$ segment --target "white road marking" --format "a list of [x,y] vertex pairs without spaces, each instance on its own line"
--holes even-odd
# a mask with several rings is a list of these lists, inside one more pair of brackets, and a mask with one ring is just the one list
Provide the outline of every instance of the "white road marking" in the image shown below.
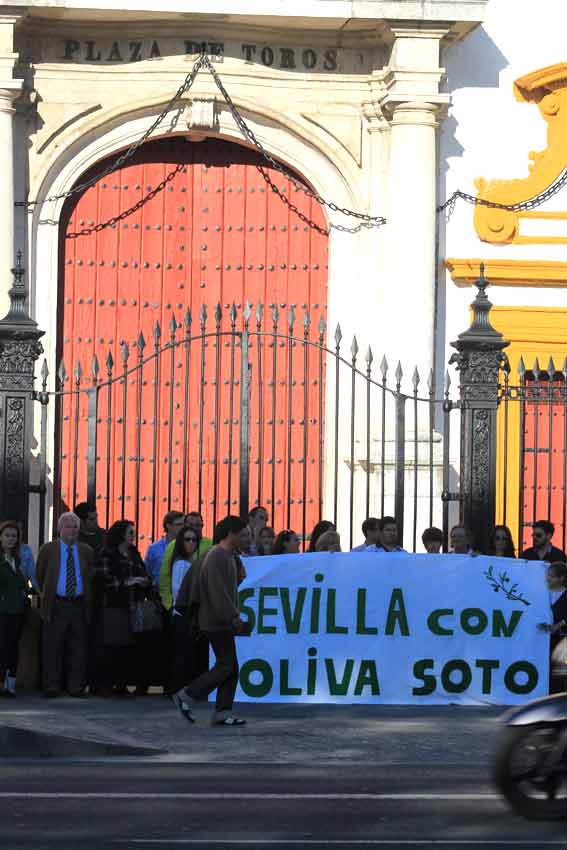
[[491,800],[502,799],[498,794],[414,793],[253,793],[237,793],[147,792],[0,792],[0,799],[86,799],[127,800],[200,800],[253,800],[257,801],[268,800],[388,800],[394,801],[425,800]]
[[567,846],[567,840],[536,840],[491,840],[413,839],[304,839],[205,839],[127,839],[115,841],[114,843],[136,844],[199,845],[270,845],[335,846],[339,845],[348,847],[361,845],[366,846],[443,846],[497,846],[501,848],[505,846],[513,847],[518,846],[540,847],[545,846]]

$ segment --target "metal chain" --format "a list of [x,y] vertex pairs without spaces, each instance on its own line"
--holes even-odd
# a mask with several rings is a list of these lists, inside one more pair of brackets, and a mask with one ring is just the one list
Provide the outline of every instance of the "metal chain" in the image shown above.
[[[331,229],[352,234],[360,232],[364,228],[371,228],[380,226],[382,225],[375,222],[368,222],[364,221],[355,226],[350,227],[345,225],[337,224],[330,222],[328,229],[318,224],[301,211],[273,181],[268,172],[263,166],[257,165],[256,167],[262,177],[270,188],[280,199],[297,217],[311,228],[328,237]],[[291,175],[287,175],[291,181],[296,179]],[[303,191],[308,191],[305,186]]]
[[[273,158],[259,140],[241,115],[224,86],[221,79],[209,58],[206,55],[203,65],[210,73],[216,85],[227,104],[234,120],[242,134],[258,151],[269,165],[274,169],[290,180],[295,189],[302,192],[307,196],[314,199],[321,205],[326,207],[333,212],[342,214],[348,217],[353,217],[361,220],[371,227],[378,227],[384,225],[386,221],[385,217],[371,215],[354,211],[347,208],[342,208],[333,202],[327,200],[319,194],[310,189],[303,183],[284,165]],[[279,195],[292,210],[294,206],[284,197],[278,187],[271,181],[266,180],[274,192]],[[296,207],[294,211],[299,212]]]
[[[373,228],[386,224],[386,217],[374,216],[342,208],[313,191],[297,179],[284,164],[280,163],[272,157],[242,117],[224,86],[220,77],[209,58],[205,56],[203,65],[209,72],[228,106],[234,121],[244,137],[255,147],[270,166],[290,180],[295,189],[302,192],[330,210],[344,215],[360,219],[361,223],[354,227],[331,223],[328,228],[344,232],[357,233],[363,228]],[[449,216],[453,213],[457,200],[461,199],[471,204],[510,211],[521,211],[534,209],[544,203],[558,193],[567,183],[567,168],[557,179],[542,192],[528,200],[511,204],[503,204],[474,196],[457,189],[443,204],[436,208],[437,214],[447,210]],[[270,187],[293,212],[319,230],[328,233],[328,231],[315,225],[307,219],[273,182],[265,170],[259,165],[258,169]]]
[[186,171],[186,166],[183,164],[178,164],[172,171],[168,173],[164,179],[149,192],[137,201],[134,205],[112,217],[104,222],[84,228],[79,231],[71,232],[66,234],[66,239],[75,239],[93,233],[97,233],[108,227],[115,227],[117,223],[129,217],[140,209],[162,191],[174,178],[178,173]]
[[[294,214],[302,221],[310,227],[323,235],[329,236],[331,229],[352,234],[360,232],[364,228],[374,228],[382,225],[375,222],[361,222],[357,225],[351,227],[330,222],[328,228],[320,225],[299,209],[279,187],[274,182],[265,168],[261,165],[257,165],[256,168],[270,188],[290,210]],[[290,181],[294,181],[295,177],[291,174],[287,174]],[[303,192],[309,193],[308,187],[303,187]]]
[[514,212],[523,211],[528,211],[536,208],[557,194],[567,183],[567,170],[566,168],[555,181],[543,191],[530,199],[512,204],[504,204],[473,196],[460,190],[453,193],[450,198],[437,208],[438,213],[450,208],[451,214],[457,200],[461,199],[474,205],[482,206]]
[[[364,228],[374,228],[387,224],[384,216],[373,216],[341,207],[312,190],[302,182],[283,164],[274,159],[247,124],[232,100],[204,49],[181,85],[152,124],[139,139],[101,173],[63,193],[40,200],[15,202],[16,207],[29,207],[66,198],[83,191],[120,168],[138,151],[162,122],[170,110],[192,86],[200,70],[205,67],[211,75],[243,137],[248,140],[270,166],[289,180],[294,188],[333,212],[359,219],[359,223],[352,227],[330,223],[329,229],[323,228],[299,210],[273,181],[264,167],[257,165],[258,170],[270,188],[300,220],[322,233],[327,235],[331,228],[341,232],[358,233]],[[458,189],[442,204],[435,209],[438,214],[447,210],[449,218],[459,198],[471,204],[513,212],[533,210],[557,194],[567,183],[567,168],[556,181],[539,194],[527,200],[511,204],[504,204],[477,197]],[[72,238],[101,230],[118,222],[129,215],[163,189],[168,181],[167,177],[160,185],[131,208],[106,221],[68,236]],[[172,179],[181,167],[167,176]]]
[[177,102],[192,86],[198,73],[208,60],[207,55],[203,52],[176,92],[152,124],[137,141],[136,141],[121,155],[101,173],[63,193],[55,195],[39,200],[20,202],[16,202],[15,206],[22,206],[29,207],[70,197],[83,191],[121,167],[127,161],[132,157],[147,140],[162,122],[170,110]]
[[313,229],[324,235],[328,235],[328,230],[315,222],[299,209],[276,185],[273,181],[268,172],[262,165],[257,165],[256,168],[272,191],[277,194],[281,201],[303,222]]

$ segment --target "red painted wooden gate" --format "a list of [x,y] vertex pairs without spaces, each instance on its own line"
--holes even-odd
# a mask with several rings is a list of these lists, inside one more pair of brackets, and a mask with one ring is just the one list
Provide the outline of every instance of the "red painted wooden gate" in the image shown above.
[[549,373],[543,372],[537,381],[532,378],[526,380],[521,427],[521,517],[520,550],[532,547],[532,523],[539,519],[550,519],[555,525],[553,544],[564,550],[567,542],[567,404],[564,386],[564,376],[557,372],[550,381]]
[[[98,382],[106,380],[108,351],[112,353],[114,377],[123,373],[124,342],[128,344],[127,388],[115,386],[111,407],[101,394],[98,411],[97,470],[97,506],[102,522],[111,522],[124,516],[137,520],[140,541],[159,535],[162,514],[168,509],[202,509],[209,534],[213,520],[238,509],[238,408],[233,409],[240,370],[231,381],[230,361],[239,340],[214,335],[216,304],[222,308],[221,327],[231,331],[230,308],[234,302],[238,315],[233,326],[240,330],[245,302],[265,305],[261,329],[253,311],[249,329],[267,331],[251,340],[251,375],[250,506],[261,500],[268,508],[277,531],[289,523],[301,532],[303,500],[307,502],[306,528],[319,518],[321,472],[315,474],[322,443],[322,388],[319,353],[285,339],[289,306],[296,307],[295,335],[303,339],[303,312],[308,309],[313,329],[326,313],[327,247],[324,216],[318,203],[294,188],[290,181],[265,165],[266,171],[305,216],[301,218],[269,190],[257,167],[260,160],[255,152],[221,139],[192,143],[181,136],[148,143],[121,169],[106,176],[66,203],[62,218],[61,265],[59,300],[59,354],[67,373],[66,389],[93,387],[92,362],[96,354],[99,366]],[[88,403],[85,393],[65,395],[61,398],[57,439],[56,489],[60,488],[62,509],[86,498]],[[182,336],[186,308],[192,314],[191,337],[202,333],[199,318],[202,305],[207,309],[205,348],[194,348],[187,372],[187,346],[179,345],[135,371],[136,363],[153,352],[155,322],[161,326],[161,347],[170,339],[172,315]],[[298,464],[309,464],[309,493],[302,492]],[[109,166],[106,160],[80,179],[81,184]],[[277,305],[280,338],[273,337],[272,311]],[[270,410],[271,398],[276,398],[276,420]],[[214,409],[218,402],[218,428],[214,430]],[[190,398],[188,415],[184,410],[184,393]],[[140,332],[147,343],[142,353]]]

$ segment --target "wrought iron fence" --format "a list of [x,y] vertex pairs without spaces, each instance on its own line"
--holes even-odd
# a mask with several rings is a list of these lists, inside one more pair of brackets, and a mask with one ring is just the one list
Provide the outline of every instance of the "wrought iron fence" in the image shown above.
[[[473,322],[453,343],[459,378],[459,400],[451,400],[449,377],[439,393],[432,374],[422,378],[416,369],[408,376],[382,359],[379,366],[370,347],[361,352],[356,338],[347,344],[339,326],[330,341],[324,315],[296,317],[294,305],[214,309],[212,319],[203,307],[195,324],[189,311],[181,324],[172,316],[166,341],[156,325],[150,347],[140,333],[113,352],[96,353],[89,367],[61,364],[52,380],[45,362],[41,369],[41,390],[34,389],[34,365],[41,353],[41,330],[27,314],[21,262],[15,268],[10,311],[0,324],[0,514],[20,520],[35,544],[42,543],[61,510],[83,499],[94,501],[106,525],[124,515],[137,523],[140,542],[159,535],[161,517],[169,508],[202,509],[208,528],[227,511],[246,513],[255,503],[267,506],[276,529],[292,526],[306,541],[312,524],[322,517],[335,521],[346,547],[358,541],[358,527],[368,515],[395,515],[407,549],[419,548],[419,531],[432,523],[443,527],[446,547],[449,525],[458,519],[470,527],[480,551],[487,551],[494,520],[507,522],[520,532],[520,548],[527,543],[527,529],[536,517],[553,518],[565,546],[567,481],[567,362],[559,372],[552,361],[541,371],[537,360],[529,371],[522,362],[514,383],[504,351],[509,343],[490,325],[490,309],[482,267],[472,308]],[[458,434],[456,458],[450,442]]]
[[[166,341],[158,323],[150,346],[141,333],[136,340],[122,340],[118,353],[95,354],[90,365],[60,363],[51,392],[47,364],[41,368],[42,390],[36,395],[42,406],[40,457],[48,455],[47,406],[56,406],[53,519],[83,499],[95,504],[105,525],[126,516],[136,524],[140,544],[160,536],[162,515],[170,509],[202,511],[208,529],[229,511],[245,514],[255,504],[267,506],[274,529],[294,528],[306,546],[312,526],[322,518],[331,519],[342,534],[344,548],[360,541],[362,521],[369,515],[395,515],[407,548],[417,550],[423,528],[435,524],[449,530],[449,500],[458,490],[458,472],[450,463],[451,415],[457,406],[449,398],[450,380],[447,374],[442,395],[438,399],[432,371],[424,382],[416,368],[406,382],[400,363],[393,371],[384,357],[378,366],[370,346],[362,352],[355,337],[347,344],[338,325],[328,346],[325,314],[296,316],[296,308],[245,304],[244,309],[216,307],[211,317],[203,305],[196,322],[188,309],[181,323],[172,315]],[[39,536],[45,535],[46,488],[40,494]]]
[[539,519],[550,519],[556,527],[554,543],[565,551],[567,540],[567,357],[559,370],[550,356],[545,370],[541,368],[538,358],[528,367],[521,356],[513,374],[507,359],[502,368],[499,396],[500,407],[499,440],[500,473],[499,488],[500,518],[503,524],[510,524],[517,535],[519,550],[531,546],[531,530],[533,522]]

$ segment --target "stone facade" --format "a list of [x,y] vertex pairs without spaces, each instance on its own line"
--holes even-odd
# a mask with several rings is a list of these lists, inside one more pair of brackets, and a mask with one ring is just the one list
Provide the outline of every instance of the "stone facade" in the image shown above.
[[[311,2],[312,17],[286,4],[286,14],[240,15],[222,16],[185,13],[182,22],[175,4],[159,9],[140,3],[137,9],[107,12],[68,4],[56,15],[41,3],[31,3],[23,16],[2,19],[6,79],[13,78],[4,90],[6,126],[12,121],[12,97],[20,94],[15,122],[17,159],[12,194],[17,201],[43,199],[66,192],[91,164],[135,141],[150,125],[195,60],[204,42],[232,98],[270,152],[300,171],[316,190],[341,207],[389,215],[388,231],[364,231],[354,236],[332,230],[330,243],[329,316],[363,339],[371,337],[375,317],[389,311],[395,328],[402,320],[415,344],[414,360],[427,372],[432,363],[435,253],[436,125],[450,98],[441,91],[441,47],[473,28],[482,16],[485,2],[440,2],[420,3],[357,4],[358,18],[342,19],[335,3]],[[55,350],[58,224],[62,201],[45,201],[29,210],[16,208],[16,244],[27,248],[33,312],[43,317],[47,353]],[[240,142],[241,136],[209,75],[202,73],[189,99],[193,104],[188,131],[200,130],[194,101],[216,103],[216,126],[203,128]],[[419,295],[420,308],[413,323],[404,307],[409,292]],[[176,111],[171,111],[157,133],[179,132]],[[382,346],[392,356],[400,356],[397,330]],[[350,224],[345,218],[332,213],[329,223]],[[7,293],[9,272],[3,270],[2,289]],[[412,233],[413,251],[407,252],[408,229]],[[414,198],[408,221],[407,192]],[[344,280],[350,280],[348,298],[344,297]],[[7,209],[11,192],[1,193]],[[6,252],[11,235],[5,230]]]
[[[340,207],[388,217],[385,228],[345,232],[354,220],[339,212],[328,212],[329,236],[328,318],[331,329],[339,319],[346,337],[355,334],[393,362],[403,358],[409,376],[416,362],[423,377],[434,367],[437,297],[437,218],[435,210],[438,185],[437,131],[451,101],[450,88],[444,81],[443,55],[449,46],[464,38],[482,22],[487,0],[446,0],[339,3],[315,0],[305,3],[265,4],[261,15],[255,12],[256,3],[241,2],[239,15],[212,1],[205,16],[197,3],[155,5],[138,1],[117,9],[115,4],[88,5],[68,2],[55,7],[39,2],[12,10],[4,5],[0,23],[0,107],[2,254],[9,259],[16,245],[25,251],[32,314],[45,332],[43,343],[50,367],[56,368],[61,198],[100,159],[121,152],[147,132],[194,63],[203,43],[235,105],[269,153],[299,171],[316,192]],[[190,94],[172,108],[152,137],[182,133],[194,139],[212,134],[241,143],[242,135],[209,73],[201,72]],[[0,296],[6,306],[10,280],[8,259],[0,271]]]

